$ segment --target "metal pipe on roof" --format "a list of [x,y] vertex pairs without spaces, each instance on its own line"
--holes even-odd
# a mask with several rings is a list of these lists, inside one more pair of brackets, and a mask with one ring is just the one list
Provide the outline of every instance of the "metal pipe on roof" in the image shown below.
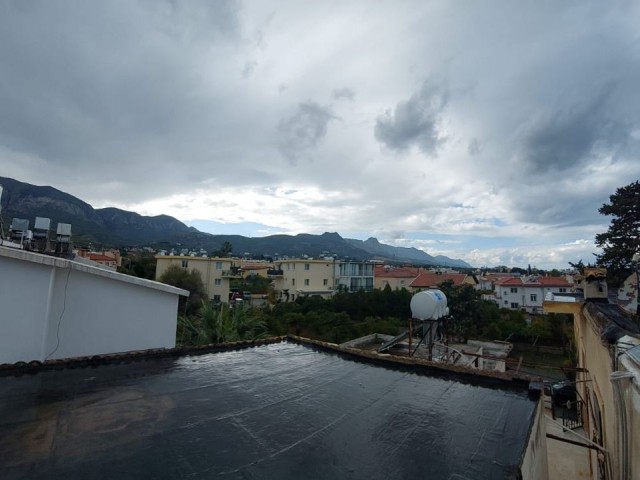
[[628,386],[622,384],[622,380],[628,380],[634,377],[633,373],[624,371],[616,371],[611,374],[610,379],[613,388],[616,420],[618,425],[617,431],[618,435],[617,464],[619,474],[617,478],[621,480],[631,480],[629,464],[630,450],[628,426],[625,397],[625,388]]

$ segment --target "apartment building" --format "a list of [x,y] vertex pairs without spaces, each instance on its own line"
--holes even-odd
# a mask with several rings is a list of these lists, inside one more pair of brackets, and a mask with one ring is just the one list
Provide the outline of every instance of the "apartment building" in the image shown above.
[[240,269],[234,265],[232,259],[228,258],[184,256],[168,255],[159,255],[155,257],[157,261],[156,268],[156,279],[159,279],[162,275],[170,266],[175,265],[186,270],[195,270],[199,272],[205,286],[205,290],[210,299],[214,301],[228,302],[230,291],[230,280],[234,278],[243,278]]
[[560,295],[573,292],[573,286],[563,278],[559,277],[541,277],[532,275],[530,276],[505,279],[496,283],[495,288],[495,300],[499,307],[516,310],[522,310],[532,314],[542,313],[542,308],[545,297],[548,293]]
[[269,270],[269,277],[273,279],[274,288],[281,296],[284,301],[292,301],[301,295],[319,295],[326,298],[330,297],[334,292],[336,285],[336,261],[333,259],[288,259],[276,263],[273,269]]
[[355,292],[360,290],[369,291],[373,290],[374,286],[374,264],[369,262],[358,262],[340,261],[335,267],[336,288],[340,288],[350,292]]

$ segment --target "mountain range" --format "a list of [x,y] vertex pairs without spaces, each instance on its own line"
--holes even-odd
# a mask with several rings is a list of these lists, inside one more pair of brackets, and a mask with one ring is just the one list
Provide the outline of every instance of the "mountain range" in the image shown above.
[[235,254],[248,253],[254,255],[300,257],[304,255],[316,257],[329,253],[340,257],[360,260],[375,259],[401,263],[448,266],[459,268],[473,268],[467,262],[442,256],[432,256],[421,250],[381,244],[376,238],[370,238],[366,241],[343,238],[337,233],[285,235],[274,235],[263,237],[246,237],[238,235],[218,235],[202,232],[168,215],[144,216],[134,212],[113,208],[94,209],[90,204],[50,186],[37,186],[0,176],[0,184],[3,188],[0,209],[6,232],[12,218],[26,218],[33,224],[35,216],[51,218],[53,227],[59,222],[72,224],[72,233],[77,244],[92,242],[99,245],[113,247],[152,246],[159,248],[177,247],[195,249],[203,249],[209,252],[220,249],[225,242],[231,242]]

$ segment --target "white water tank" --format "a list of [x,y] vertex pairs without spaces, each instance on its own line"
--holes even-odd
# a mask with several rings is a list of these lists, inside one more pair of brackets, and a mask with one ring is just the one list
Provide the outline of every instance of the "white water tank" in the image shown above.
[[413,318],[421,320],[436,320],[445,316],[448,315],[449,311],[447,304],[447,299],[444,293],[437,289],[430,289],[416,293],[411,299],[410,306]]

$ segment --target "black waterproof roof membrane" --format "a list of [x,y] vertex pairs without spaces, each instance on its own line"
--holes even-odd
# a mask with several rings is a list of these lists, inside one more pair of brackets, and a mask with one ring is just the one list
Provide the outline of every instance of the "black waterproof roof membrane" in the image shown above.
[[487,479],[516,478],[536,411],[536,402],[528,398],[526,389],[510,389],[474,382],[372,364],[300,344],[284,342],[225,352],[175,358],[167,357],[91,367],[44,370],[37,374],[0,377],[0,478],[95,479],[179,479],[190,478],[273,479]]

